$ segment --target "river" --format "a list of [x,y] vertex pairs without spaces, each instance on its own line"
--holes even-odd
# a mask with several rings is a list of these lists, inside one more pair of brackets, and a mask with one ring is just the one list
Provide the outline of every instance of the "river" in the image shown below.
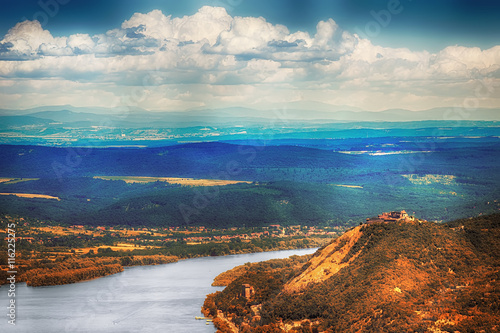
[[130,267],[120,273],[85,282],[60,286],[40,287],[29,287],[22,283],[16,285],[16,326],[8,325],[8,285],[0,286],[0,304],[1,312],[0,332],[56,333],[63,332],[152,332],[156,333],[185,332],[208,332],[212,333],[216,331],[212,324],[206,325],[205,320],[195,320],[195,316],[202,316],[200,310],[206,295],[224,287],[210,287],[213,280],[219,273],[248,262],[255,262],[278,258],[285,258],[295,254],[300,255],[312,253],[317,249],[301,249],[215,257],[196,258],[163,265]]

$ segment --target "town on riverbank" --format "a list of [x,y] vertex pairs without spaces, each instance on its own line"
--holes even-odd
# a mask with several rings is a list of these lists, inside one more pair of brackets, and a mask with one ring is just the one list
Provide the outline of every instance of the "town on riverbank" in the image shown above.
[[[16,227],[16,264],[19,272],[17,281],[26,282],[31,286],[54,285],[64,284],[87,280],[123,271],[125,266],[160,264],[174,262],[180,259],[208,256],[218,256],[234,254],[302,248],[309,248],[322,246],[345,231],[345,227],[283,226],[277,224],[264,227],[235,227],[224,229],[209,228],[201,226],[163,227],[96,226],[74,225],[66,226],[40,220],[11,216],[3,216],[0,220],[0,237],[6,239],[8,230],[7,225],[14,223]],[[7,258],[0,258],[0,284],[6,281],[3,277],[9,269]]]

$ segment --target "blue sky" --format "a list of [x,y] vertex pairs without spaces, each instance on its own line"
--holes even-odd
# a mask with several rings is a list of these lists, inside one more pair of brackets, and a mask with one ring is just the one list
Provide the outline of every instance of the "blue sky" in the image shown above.
[[[44,27],[59,36],[81,32],[96,34],[111,29],[137,12],[148,12],[154,9],[159,9],[174,16],[193,15],[202,5],[224,6],[229,14],[240,16],[262,16],[272,23],[286,25],[291,31],[302,30],[313,32],[318,21],[332,18],[346,30],[364,29],[368,22],[374,20],[371,11],[378,12],[387,8],[388,0],[352,0],[342,1],[320,0],[252,0],[185,0],[181,1],[135,0],[71,0],[65,5],[58,4],[58,13],[52,17],[37,13],[44,10],[37,1],[17,0],[1,0],[3,10],[0,14],[0,35],[4,35],[10,28],[23,19],[41,19],[48,18]],[[383,46],[400,47],[407,47],[414,50],[438,51],[445,46],[458,44],[466,46],[476,46],[487,48],[500,44],[500,2],[488,0],[459,0],[421,1],[400,0],[403,11],[391,18],[391,23],[371,40]],[[41,0],[50,9],[55,8],[50,0]]]
[[[393,108],[422,109],[443,106],[458,106],[473,98],[476,107],[499,107],[496,91],[500,74],[500,2],[494,1],[330,0],[303,1],[299,0],[187,0],[181,1],[83,0],[1,0],[0,33],[0,108],[25,108],[43,105],[114,106],[127,103],[153,110],[182,110],[191,108],[241,106],[268,110],[282,106],[326,109],[330,106],[343,105],[370,110]],[[478,94],[479,87],[488,93]]]

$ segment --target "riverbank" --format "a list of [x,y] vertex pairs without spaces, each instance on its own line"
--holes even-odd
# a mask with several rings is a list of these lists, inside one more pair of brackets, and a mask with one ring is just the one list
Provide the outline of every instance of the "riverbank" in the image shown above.
[[[173,263],[180,260],[213,256],[209,253],[194,253],[182,257],[162,254],[150,255],[132,255],[115,251],[111,251],[97,254],[93,256],[68,256],[60,257],[53,261],[42,261],[34,252],[29,260],[20,260],[18,282],[25,282],[31,287],[62,285],[86,281],[118,273],[123,271],[125,267],[155,265]],[[219,255],[221,256],[265,252],[312,248],[318,248],[331,240],[323,237],[318,239],[308,239],[304,244],[303,240],[293,240],[283,241],[273,246],[268,246],[263,248],[251,245]],[[8,282],[5,278],[0,277],[0,285]],[[213,243],[215,247],[223,245],[225,243]],[[7,275],[6,270],[1,270],[0,275]],[[184,245],[187,247],[194,247],[191,245]]]
[[[247,302],[250,301],[254,304],[260,304],[262,300],[278,292],[281,288],[284,280],[296,275],[302,271],[302,267],[309,261],[313,254],[308,254],[300,256],[295,255],[284,259],[273,259],[261,262],[244,264],[235,267],[216,276],[212,285],[223,286],[227,288],[222,292],[220,291],[207,295],[202,308],[202,313],[207,317],[212,319],[215,327],[222,333],[239,333],[241,328],[249,327],[248,322],[242,321],[241,318],[247,318],[250,323],[257,323],[261,321],[260,310],[260,305],[247,306]],[[279,327],[266,325],[270,332]],[[226,294],[231,294],[230,301]]]
[[[206,324],[206,320],[196,320],[194,316],[203,316],[200,311],[206,296],[221,288],[211,286],[212,281],[218,274],[249,262],[257,262],[277,258],[286,258],[290,256],[314,253],[316,249],[302,249],[211,257],[195,258],[166,265],[157,265],[126,267],[122,273],[99,278],[84,282],[50,287],[34,288],[21,283],[16,286],[16,304],[23,304],[18,310],[20,321],[16,323],[16,330],[20,332],[28,332],[35,327],[38,333],[67,332],[77,331],[99,333],[143,332],[212,333],[216,331],[212,323]],[[0,307],[9,306],[7,297],[0,297]],[[9,330],[6,320],[0,322],[0,331]],[[7,285],[0,287],[0,295],[6,295],[9,288]]]
[[28,286],[34,287],[60,285],[86,281],[118,273],[123,272],[125,266],[138,266],[164,264],[176,262],[180,259],[176,257],[155,255],[157,256],[147,256],[136,258],[127,257],[127,261],[121,260],[117,258],[72,258],[41,268],[34,268],[21,273],[19,276],[19,282],[26,282]]
[[[94,279],[123,271],[124,267],[161,264],[174,262],[182,259],[296,249],[320,247],[335,237],[340,230],[331,228],[326,231],[320,228],[295,226],[285,227],[278,226],[254,228],[207,229],[203,227],[165,228],[135,228],[119,227],[106,229],[101,227],[79,226],[66,227],[47,222],[18,217],[3,216],[0,220],[0,237],[7,237],[8,225],[15,225],[15,237],[9,246],[15,246],[15,264],[11,266],[6,257],[0,257],[0,285],[7,283],[8,272],[15,268],[18,282],[25,282],[30,286],[41,286],[66,284]],[[8,253],[6,249],[1,252]]]

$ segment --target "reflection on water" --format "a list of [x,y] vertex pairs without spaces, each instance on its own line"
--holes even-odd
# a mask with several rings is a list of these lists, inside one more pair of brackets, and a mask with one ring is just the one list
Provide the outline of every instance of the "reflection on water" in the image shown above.
[[58,332],[153,332],[157,333],[170,332],[215,332],[213,325],[206,325],[205,321],[195,320],[195,316],[201,316],[200,310],[206,294],[224,288],[210,286],[214,277],[220,273],[240,264],[278,258],[284,258],[295,254],[299,255],[313,253],[316,249],[305,249],[236,255],[221,257],[210,257],[184,260],[176,263],[154,266],[146,266],[127,268],[124,272],[94,280],[68,285],[32,288],[23,283],[16,286],[16,304],[17,308],[16,327],[7,323],[8,288],[6,284],[0,288],[0,307],[3,311],[0,324],[0,331],[49,333]]

